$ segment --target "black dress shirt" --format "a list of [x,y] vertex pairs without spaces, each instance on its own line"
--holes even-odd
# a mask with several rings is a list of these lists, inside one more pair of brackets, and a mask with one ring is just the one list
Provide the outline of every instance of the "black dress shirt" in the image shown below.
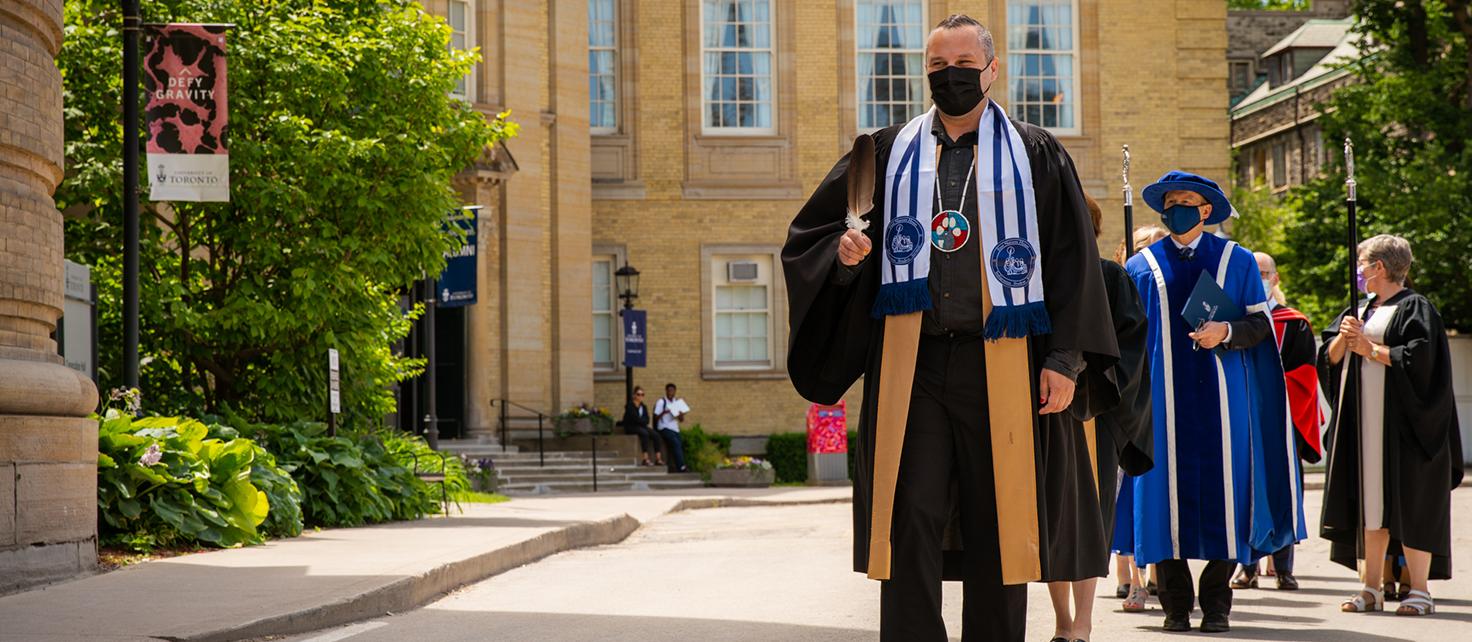
[[[931,246],[930,265],[927,281],[932,301],[932,307],[922,314],[921,334],[941,336],[981,336],[984,329],[980,253],[982,244],[978,211],[974,161],[978,135],[976,131],[968,132],[953,140],[938,119],[931,130],[941,148],[935,169],[940,188],[932,204],[933,213],[958,209],[969,223],[970,238],[962,248],[945,253]],[[1085,366],[1081,353],[1055,349],[1045,358],[1044,367],[1075,379]],[[839,262],[831,280],[837,285],[846,285],[852,281],[863,265],[845,266]],[[927,228],[924,239],[929,242],[930,232]]]

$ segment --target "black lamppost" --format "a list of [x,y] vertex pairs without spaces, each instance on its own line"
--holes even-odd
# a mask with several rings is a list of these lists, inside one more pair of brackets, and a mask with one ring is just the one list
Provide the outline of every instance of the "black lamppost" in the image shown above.
[[440,299],[436,291],[437,279],[428,276],[422,283],[425,310],[423,318],[423,338],[425,345],[426,366],[424,384],[425,389],[423,426],[424,436],[431,449],[439,450],[438,431],[436,376],[437,361],[436,354],[436,310]]
[[[623,310],[633,310],[633,300],[638,298],[638,283],[639,271],[628,265],[627,260],[624,265],[615,271],[616,286],[619,292],[618,296],[624,300]],[[626,403],[632,403],[633,397],[633,369],[626,362],[625,366],[626,374]]]
[[140,132],[139,127],[139,58],[141,15],[139,0],[122,0],[123,22],[122,109],[124,134],[122,143],[124,196],[123,203],[124,238],[123,285],[123,385],[127,388],[139,388],[139,240],[140,230],[138,202]]

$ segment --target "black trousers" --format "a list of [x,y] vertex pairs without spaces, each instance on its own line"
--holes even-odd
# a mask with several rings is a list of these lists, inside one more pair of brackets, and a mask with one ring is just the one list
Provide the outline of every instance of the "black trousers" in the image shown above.
[[881,586],[881,640],[899,642],[944,641],[947,637],[941,611],[943,561],[942,540],[951,510],[953,492],[957,494],[964,558],[963,569],[963,640],[1023,642],[1026,622],[1026,585],[1002,585],[982,339],[978,338],[942,338],[925,335],[921,339],[897,486],[892,524],[892,577]]
[[624,427],[627,434],[633,434],[638,436],[642,453],[646,456],[651,458],[659,452],[658,438],[650,427],[646,426],[633,425]]
[[[1295,544],[1290,544],[1275,552],[1271,556],[1273,560],[1275,573],[1282,574],[1293,574],[1294,552]],[[1257,564],[1243,566],[1243,572],[1248,577],[1252,577],[1257,574],[1258,566]]]
[[1199,593],[1193,591],[1193,582],[1186,560],[1173,559],[1160,561],[1156,565],[1159,583],[1158,596],[1165,614],[1184,617],[1189,615],[1198,596],[1203,615],[1219,614],[1230,615],[1233,591],[1228,584],[1232,574],[1238,565],[1232,560],[1213,560],[1207,562],[1200,576]]

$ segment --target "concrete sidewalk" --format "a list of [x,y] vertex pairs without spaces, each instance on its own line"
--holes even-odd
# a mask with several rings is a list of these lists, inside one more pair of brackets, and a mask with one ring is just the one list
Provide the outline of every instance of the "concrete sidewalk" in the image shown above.
[[712,489],[672,492],[606,493],[519,499],[496,505],[466,504],[464,514],[361,528],[327,530],[253,547],[209,552],[151,562],[0,598],[0,641],[121,640],[229,640],[304,632],[419,607],[454,589],[562,551],[619,542],[649,520],[673,511],[724,506],[849,502],[852,489],[842,488]]

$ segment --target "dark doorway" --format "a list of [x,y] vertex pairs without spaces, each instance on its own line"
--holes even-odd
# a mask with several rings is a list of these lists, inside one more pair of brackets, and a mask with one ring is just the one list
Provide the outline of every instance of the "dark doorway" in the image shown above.
[[464,439],[466,414],[466,316],[466,307],[440,308],[436,309],[436,393],[439,439]]
[[[466,356],[466,307],[442,307],[435,310],[436,402],[437,426],[440,439],[458,439],[464,437],[466,416],[467,383]],[[391,421],[407,432],[424,436],[424,419],[428,411],[425,400],[428,376],[423,375],[400,382],[397,387],[397,415]],[[414,323],[410,333],[401,344],[401,354],[413,358],[425,358],[427,348],[426,317],[422,315]],[[406,293],[402,302],[406,310],[411,304],[410,295]],[[418,296],[421,285],[416,285],[413,294]]]

